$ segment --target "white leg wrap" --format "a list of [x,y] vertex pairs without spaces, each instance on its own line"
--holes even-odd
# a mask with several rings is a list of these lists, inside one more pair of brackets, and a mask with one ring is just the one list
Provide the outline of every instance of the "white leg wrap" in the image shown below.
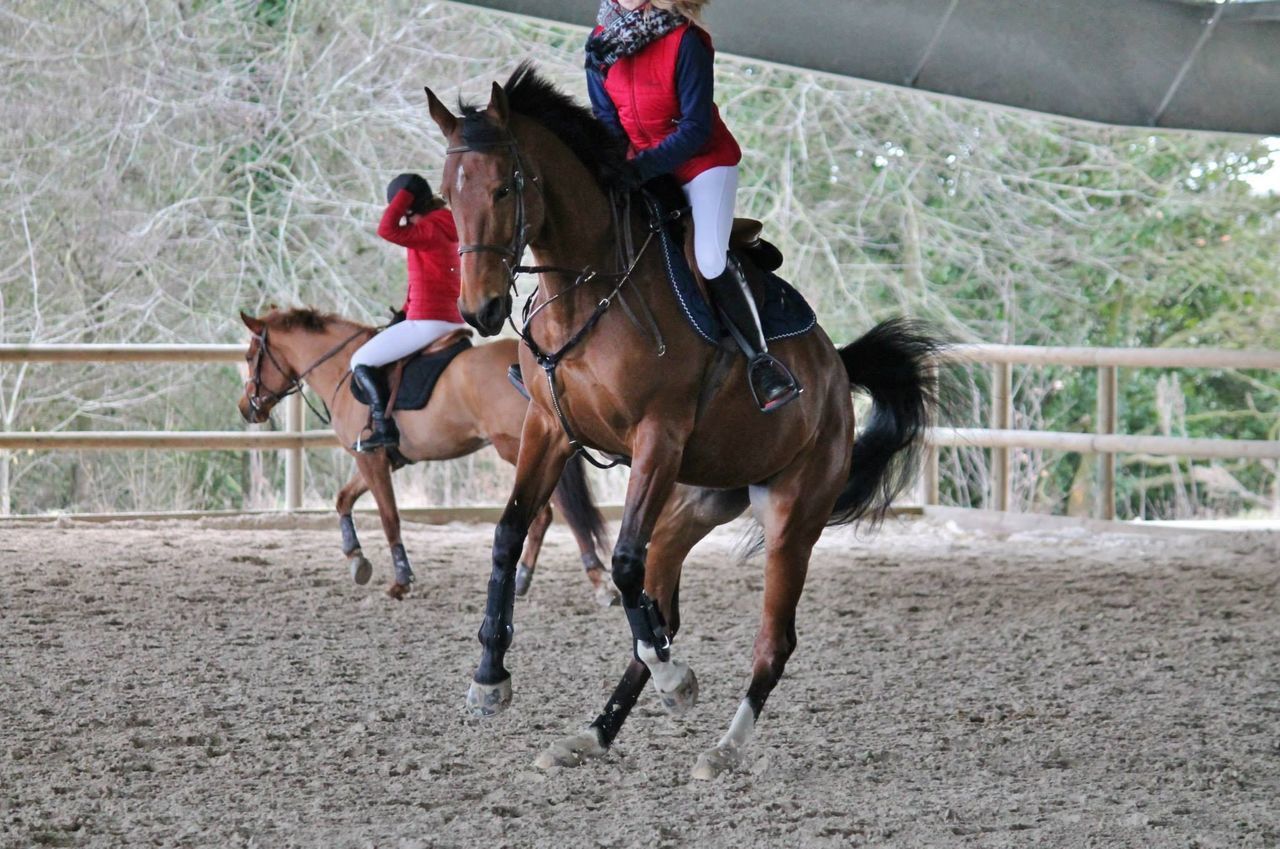
[[748,741],[754,732],[755,720],[754,714],[748,701],[744,699],[740,704],[727,732],[716,746],[700,755],[692,771],[692,777],[699,780],[711,780],[737,766],[742,760],[742,748]]
[[664,663],[658,660],[656,650],[649,644],[643,641],[637,641],[637,654],[650,670],[654,684],[664,708],[670,714],[676,716],[686,713],[696,704],[698,696],[698,685],[696,676],[686,662],[672,660]]
[[651,672],[655,686],[660,692],[668,692],[678,687],[684,677],[687,665],[671,661],[664,662],[659,660],[656,651],[652,645],[643,641],[637,641],[637,656],[644,662]]
[[727,731],[720,741],[719,746],[735,746],[739,747],[745,744],[754,733],[755,721],[754,713],[748,701],[743,699]]

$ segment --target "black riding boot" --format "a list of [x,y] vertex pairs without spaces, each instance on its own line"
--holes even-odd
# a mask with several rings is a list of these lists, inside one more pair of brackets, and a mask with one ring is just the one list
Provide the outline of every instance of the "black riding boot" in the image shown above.
[[803,391],[787,367],[769,354],[750,289],[735,258],[730,254],[725,271],[717,277],[707,281],[711,298],[730,326],[731,332],[748,359],[748,377],[755,400],[762,411],[769,412],[776,410],[793,400]]
[[361,365],[352,369],[352,381],[358,384],[369,401],[371,424],[370,428],[371,432],[367,438],[358,438],[352,449],[362,453],[370,453],[391,446],[398,446],[399,439],[393,422],[389,422],[385,415],[386,399],[383,394],[378,377],[373,367]]

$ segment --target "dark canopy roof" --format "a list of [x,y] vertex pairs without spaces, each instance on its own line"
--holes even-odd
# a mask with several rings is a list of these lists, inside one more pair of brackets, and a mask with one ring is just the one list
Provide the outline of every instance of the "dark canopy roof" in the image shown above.
[[[707,18],[720,50],[741,56],[900,86],[1110,124],[1280,135],[1280,0],[1218,4],[1159,0],[720,0],[709,7]],[[594,20],[594,0],[471,0],[476,5],[570,23],[586,24]]]

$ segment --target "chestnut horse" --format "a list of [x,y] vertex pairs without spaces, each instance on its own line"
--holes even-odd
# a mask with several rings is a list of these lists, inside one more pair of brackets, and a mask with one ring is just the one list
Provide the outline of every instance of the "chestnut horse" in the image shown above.
[[[240,314],[252,336],[246,357],[250,371],[238,409],[247,422],[264,423],[277,402],[306,384],[328,405],[336,438],[354,456],[358,470],[338,494],[337,503],[344,551],[357,584],[367,583],[372,569],[362,550],[351,515],[355,500],[371,489],[393,557],[395,576],[386,592],[394,598],[403,598],[409,591],[414,576],[400,536],[400,521],[391,480],[393,465],[384,452],[356,453],[349,449],[368,422],[368,408],[350,394],[348,360],[352,352],[376,333],[376,329],[310,309],[274,310],[260,318]],[[510,385],[505,372],[517,356],[516,341],[502,340],[468,349],[457,355],[439,378],[429,403],[421,410],[395,412],[401,437],[400,450],[409,461],[450,459],[465,456],[490,443],[507,463],[516,461],[520,433],[528,402]],[[596,551],[604,541],[603,520],[593,504],[582,464],[566,466],[554,496],[578,543],[596,601],[604,607],[616,603],[617,591],[610,585]],[[539,505],[521,561],[521,589],[527,591],[545,533],[553,517],[549,506]]]
[[[775,343],[770,350],[790,366],[805,391],[795,402],[763,415],[749,392],[744,360],[733,347],[710,345],[692,332],[673,293],[648,221],[637,215],[628,223],[603,186],[622,152],[592,115],[525,65],[493,92],[486,108],[464,107],[457,117],[427,89],[429,112],[448,142],[441,187],[459,227],[463,316],[485,336],[496,334],[509,316],[516,273],[524,269],[540,274],[519,357],[533,397],[524,423],[513,494],[496,529],[487,607],[479,636],[483,652],[467,700],[477,715],[497,713],[511,700],[511,678],[502,661],[512,639],[513,585],[520,547],[565,464],[583,445],[630,461],[631,473],[611,568],[632,633],[634,655],[609,702],[588,729],[555,743],[539,757],[539,765],[572,765],[606,752],[650,676],[667,710],[685,711],[696,699],[696,680],[686,664],[673,658],[670,640],[679,629],[678,586],[685,555],[708,532],[752,507],[763,527],[766,560],[763,608],[748,688],[721,742],[698,757],[694,777],[711,778],[736,763],[796,645],[796,612],[812,548],[826,525],[879,517],[908,479],[932,413],[933,355],[938,345],[909,321],[888,321],[839,350],[821,329]],[[875,405],[866,428],[856,439],[851,386],[868,390]],[[517,268],[526,245],[540,267]]]

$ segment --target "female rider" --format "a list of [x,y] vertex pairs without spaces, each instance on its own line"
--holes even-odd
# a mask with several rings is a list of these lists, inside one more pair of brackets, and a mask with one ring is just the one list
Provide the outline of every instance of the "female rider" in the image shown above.
[[395,322],[364,344],[351,357],[352,378],[370,399],[371,433],[368,438],[358,439],[353,449],[363,453],[398,444],[398,436],[386,416],[386,396],[374,369],[415,353],[449,332],[465,326],[457,305],[460,289],[460,280],[457,268],[457,236],[453,217],[442,199],[434,196],[427,181],[417,174],[401,174],[388,184],[386,194],[388,204],[377,230],[382,239],[407,248],[408,289],[403,308],[404,320]]
[[598,119],[629,142],[629,169],[624,179],[628,189],[668,172],[681,183],[694,221],[696,262],[715,304],[738,332],[738,341],[748,358],[748,376],[760,409],[772,412],[795,398],[801,392],[789,370],[768,353],[754,299],[736,261],[727,253],[734,212],[741,149],[722,120],[713,99],[713,47],[700,15],[709,0],[601,0],[596,26],[586,44],[586,73],[592,108]]

